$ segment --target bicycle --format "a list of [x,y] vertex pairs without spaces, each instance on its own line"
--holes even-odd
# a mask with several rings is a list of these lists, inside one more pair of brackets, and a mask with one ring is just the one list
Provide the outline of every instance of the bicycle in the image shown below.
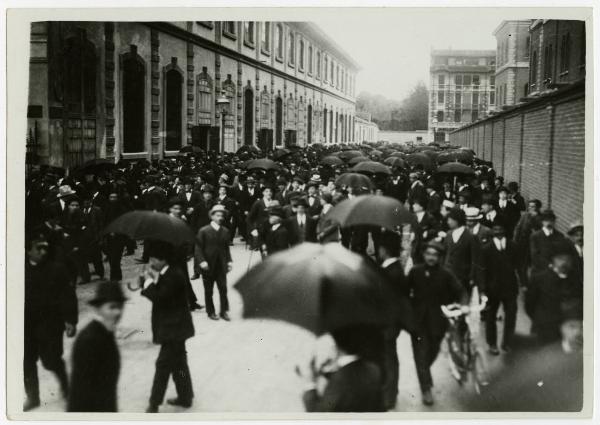
[[476,339],[478,333],[477,329],[479,320],[479,313],[485,308],[487,301],[487,297],[482,297],[481,303],[477,305],[465,306],[458,304],[453,304],[441,307],[442,312],[449,321],[450,327],[446,335],[446,339],[449,355],[449,362],[451,374],[461,386],[471,380],[477,394],[481,394],[481,387],[488,385],[488,376],[486,363],[484,354],[478,346]]

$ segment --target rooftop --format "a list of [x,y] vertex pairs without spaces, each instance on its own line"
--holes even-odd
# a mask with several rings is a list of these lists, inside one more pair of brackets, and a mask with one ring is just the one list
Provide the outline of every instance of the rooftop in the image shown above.
[[447,49],[443,50],[431,50],[431,56],[437,56],[460,57],[496,57],[496,50],[460,50]]

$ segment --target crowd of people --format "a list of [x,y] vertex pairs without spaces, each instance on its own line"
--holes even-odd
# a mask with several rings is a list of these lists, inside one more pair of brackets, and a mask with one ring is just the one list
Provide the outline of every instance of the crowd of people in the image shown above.
[[[583,224],[571,222],[565,235],[556,229],[557,216],[537,199],[524,199],[516,182],[505,182],[489,164],[474,158],[467,162],[475,172],[451,176],[435,173],[435,155],[431,164],[410,162],[410,148],[379,144],[350,146],[313,146],[266,153],[278,164],[272,167],[250,168],[252,159],[266,156],[251,146],[235,153],[197,152],[163,160],[120,161],[116,164],[97,163],[85,168],[66,171],[47,166],[30,172],[26,184],[25,345],[24,363],[25,411],[40,406],[37,360],[56,374],[69,411],[117,411],[116,389],[119,372],[119,355],[113,334],[126,298],[118,282],[122,280],[121,257],[135,255],[138,243],[144,244],[137,263],[148,264],[141,279],[142,294],[152,302],[153,341],[161,346],[147,412],[159,412],[170,375],[174,379],[178,396],[167,403],[185,407],[192,406],[193,392],[184,342],[195,334],[191,312],[205,309],[209,319],[230,321],[227,276],[233,266],[230,248],[236,239],[265,258],[304,242],[323,243],[337,242],[370,260],[411,308],[410,318],[381,332],[380,349],[372,354],[373,329],[342,329],[332,333],[340,353],[322,391],[313,386],[318,374],[314,369],[305,374],[310,384],[304,396],[307,411],[383,411],[395,408],[398,393],[398,355],[395,342],[403,330],[411,334],[414,359],[424,404],[433,405],[431,366],[437,357],[448,325],[439,308],[453,302],[465,304],[475,286],[489,301],[483,316],[488,353],[495,356],[512,351],[520,293],[532,325],[531,331],[540,345],[561,343],[565,350],[580,351],[583,289]],[[403,203],[414,215],[409,251],[403,253],[402,236],[374,226],[341,227],[328,214],[340,202],[368,193],[391,197]],[[174,247],[161,241],[135,241],[125,235],[103,232],[107,224],[131,210],[162,211],[187,222],[196,237],[194,246]],[[397,151],[403,163],[389,167],[389,174],[371,173],[366,184],[339,184],[339,177],[350,169],[345,149],[362,149],[362,154],[377,162]],[[94,317],[84,330],[77,331],[78,315],[76,287],[90,282],[94,274],[101,282],[92,301]],[[63,354],[63,335],[77,338],[73,351],[71,380],[67,376]],[[200,302],[192,283],[202,277],[204,307]],[[498,339],[497,318],[501,306],[503,311],[503,338]],[[219,315],[212,297],[216,285],[219,296]],[[322,159],[335,156],[344,160],[328,162]],[[440,152],[440,146],[429,146],[430,151]]]

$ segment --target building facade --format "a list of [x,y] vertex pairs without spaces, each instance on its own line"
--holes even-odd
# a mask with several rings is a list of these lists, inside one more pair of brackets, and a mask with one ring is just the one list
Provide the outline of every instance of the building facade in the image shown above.
[[359,65],[316,26],[307,22],[199,22],[40,22],[32,24],[27,142],[29,158],[43,164],[73,167],[93,158],[126,159],[144,158],[149,159],[175,155],[182,147],[192,144],[207,149],[230,152],[251,144],[266,149],[295,144],[352,142],[355,134],[355,80]]
[[498,110],[505,105],[513,105],[519,102],[521,98],[527,96],[529,92],[529,46],[530,42],[529,31],[532,20],[511,20],[502,22],[493,33],[497,41],[495,81],[496,93],[496,105]]
[[449,132],[485,116],[495,108],[495,76],[496,52],[492,50],[433,50],[431,54],[430,76],[429,113],[429,129],[435,141],[449,142]]
[[366,118],[358,115],[355,118],[355,131],[354,140],[360,143],[365,142],[369,143],[378,141],[379,133],[379,129],[377,124]]
[[529,72],[530,94],[537,95],[547,90],[578,81],[585,78],[586,49],[585,34],[585,22],[572,20],[533,20],[530,26],[530,68]]
[[422,145],[427,144],[433,142],[432,134],[427,130],[416,130],[412,131],[379,131],[379,136],[380,140],[386,141],[391,143],[406,144]]

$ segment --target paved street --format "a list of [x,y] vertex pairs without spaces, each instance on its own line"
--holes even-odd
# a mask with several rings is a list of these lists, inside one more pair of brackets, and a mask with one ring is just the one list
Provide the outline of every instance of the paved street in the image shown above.
[[[245,321],[241,319],[242,307],[241,298],[235,290],[230,291],[232,322],[208,320],[205,311],[193,313],[196,336],[186,342],[195,394],[194,404],[190,412],[303,412],[301,397],[303,383],[294,372],[295,364],[304,364],[323,343],[317,344],[313,335],[299,328],[287,324],[267,321]],[[121,352],[121,370],[119,394],[119,410],[126,412],[143,412],[146,408],[154,372],[154,364],[159,348],[151,343],[150,313],[151,303],[137,292],[133,293],[127,290],[128,301],[118,334],[118,341]],[[431,409],[422,405],[412,354],[410,338],[404,332],[399,339],[398,346],[400,358],[400,394],[397,406],[398,411],[446,411],[461,410],[461,399],[469,394],[470,388],[461,389],[450,375],[444,352],[440,355],[433,368],[435,404]],[[42,406],[37,411],[63,411],[64,403],[60,398],[56,379],[39,364]],[[229,275],[230,288],[251,263],[259,260],[259,254],[252,255],[238,240],[232,250],[234,269]],[[80,329],[88,322],[91,312],[86,302],[93,294],[95,283],[78,286],[80,313]],[[140,248],[135,256],[123,257],[125,281],[135,279],[140,268],[133,260],[142,254]],[[65,339],[65,357],[69,368],[72,339]],[[526,331],[528,324],[520,311],[517,331]],[[192,282],[202,304],[203,294],[201,280]],[[489,363],[492,370],[501,367],[502,356]],[[166,394],[167,398],[176,396],[172,381]],[[182,409],[164,405],[161,412],[174,412]]]

